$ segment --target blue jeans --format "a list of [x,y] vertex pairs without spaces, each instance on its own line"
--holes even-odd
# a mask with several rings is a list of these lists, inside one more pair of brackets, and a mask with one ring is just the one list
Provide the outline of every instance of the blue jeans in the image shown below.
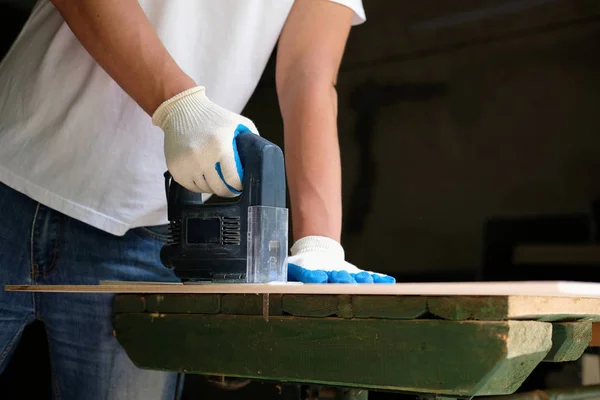
[[112,294],[19,293],[3,291],[5,284],[98,284],[100,280],[151,281],[179,282],[174,274],[160,263],[159,251],[166,240],[164,226],[132,229],[122,237],[114,236],[61,214],[42,205],[0,183],[0,373],[5,369],[26,325],[37,319],[43,322],[47,333],[51,362],[53,390],[55,398],[65,400],[175,399],[183,384],[176,373],[144,370],[135,367],[113,335],[112,320]]

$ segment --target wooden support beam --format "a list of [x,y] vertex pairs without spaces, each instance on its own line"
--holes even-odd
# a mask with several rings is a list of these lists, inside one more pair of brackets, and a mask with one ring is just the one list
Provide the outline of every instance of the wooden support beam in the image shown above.
[[591,321],[585,321],[581,322],[553,323],[552,340],[552,348],[543,360],[547,362],[559,362],[574,361],[580,358],[588,346],[590,342],[592,331],[592,325]]
[[462,296],[458,297],[448,296],[431,296],[427,298],[428,310],[435,315],[448,320],[482,320],[495,321],[521,319],[544,321],[600,320],[600,304],[597,299],[558,297],[503,296]]
[[353,316],[357,318],[378,318],[401,319],[415,319],[427,314],[427,304],[425,296],[353,296],[352,303],[352,308]]
[[338,295],[284,295],[282,301],[283,312],[296,316],[321,317],[336,316],[346,318],[378,318],[401,319],[414,319],[424,315],[427,311],[426,297],[422,296],[360,296]]
[[[239,295],[235,294],[221,295],[221,308],[220,313],[224,314],[247,315],[263,315],[264,298],[263,295],[249,294],[243,294]],[[281,302],[281,295],[269,295],[268,308],[268,315],[282,315]]]
[[[429,312],[439,317],[450,320],[475,320],[498,321],[518,319],[524,320],[555,321],[591,320],[600,322],[600,299],[530,297],[526,296],[392,296],[348,295],[282,295],[270,294],[269,315],[290,315],[308,317],[325,317],[407,319],[420,318]],[[116,313],[125,312],[216,314],[263,315],[263,295],[251,294],[120,294],[114,297],[113,309]]]
[[323,318],[275,316],[266,321],[258,315],[124,313],[115,315],[114,326],[117,338],[137,367],[145,368],[288,382],[320,384],[339,387],[394,390],[468,396],[513,393],[551,349],[552,326],[548,323],[531,321],[481,322],[476,321],[460,322],[437,320],[410,320]]
[[[337,295],[271,295],[269,301],[269,315],[290,315],[308,317],[327,317],[334,316],[348,318],[369,318],[414,319],[426,314],[427,310],[427,302],[425,296],[359,296]],[[131,312],[210,314],[263,315],[263,295],[247,294],[231,294],[227,295],[209,294],[190,294],[148,295],[122,294],[114,297],[113,308],[115,313]]]

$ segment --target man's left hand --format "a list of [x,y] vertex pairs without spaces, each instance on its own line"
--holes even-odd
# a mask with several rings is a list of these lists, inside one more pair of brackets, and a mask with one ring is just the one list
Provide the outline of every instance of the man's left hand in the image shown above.
[[336,241],[327,237],[315,236],[307,236],[294,243],[291,250],[291,255],[288,259],[288,280],[306,283],[382,283],[394,284],[396,279],[390,276],[370,271],[363,271],[345,260],[345,253],[343,247]]

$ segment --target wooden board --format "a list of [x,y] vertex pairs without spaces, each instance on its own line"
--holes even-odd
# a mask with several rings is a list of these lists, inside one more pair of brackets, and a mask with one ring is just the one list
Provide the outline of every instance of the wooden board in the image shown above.
[[[415,319],[427,314],[427,297],[421,296],[360,296],[338,295],[269,295],[268,315],[289,315],[307,317],[379,318],[388,319]],[[113,300],[113,309],[115,313],[150,313],[209,314],[259,315],[264,315],[264,295],[248,294],[149,294],[145,295],[135,294],[118,294]]]
[[552,332],[552,348],[543,360],[547,362],[565,362],[578,360],[583,354],[590,342],[592,330],[592,324],[589,320],[582,322],[560,323],[553,323]]
[[287,313],[295,316],[324,317],[335,316],[345,318],[378,318],[401,319],[415,319],[427,313],[426,297],[420,296],[395,296],[317,295],[282,295],[282,309]]
[[515,319],[549,321],[600,320],[600,299],[592,298],[548,297],[520,296],[462,296],[458,298],[450,296],[435,296],[427,298],[428,311],[439,317],[450,320],[484,320],[493,321]]
[[[266,310],[262,309],[265,305],[265,299],[263,296],[252,294],[227,294],[221,296],[221,308],[220,312],[224,314],[251,315],[262,315]],[[270,295],[268,299],[268,315],[282,315],[281,299],[281,295]]]
[[260,316],[240,315],[117,313],[114,324],[116,336],[133,362],[142,368],[289,382],[306,382],[333,386],[375,388],[465,396],[513,393],[551,349],[552,326],[548,323],[529,321],[488,322],[470,321],[359,319],[276,316],[266,321]]
[[423,318],[430,315],[452,321],[469,320],[498,321],[513,320],[534,320],[547,322],[592,321],[600,321],[600,299],[554,298],[519,296],[382,296],[360,295],[295,295],[219,294],[117,294],[113,301],[113,310],[117,313],[135,313],[139,312],[158,313],[265,315],[265,297],[269,296],[268,307],[268,315],[289,315],[307,317],[378,318],[387,319],[410,319]]
[[519,281],[517,282],[483,282],[419,283],[375,284],[198,284],[194,285],[138,283],[130,282],[119,284],[115,283],[102,285],[5,285],[5,291],[50,292],[118,293],[212,293],[263,294],[267,293],[276,294],[347,294],[378,295],[481,296],[528,296],[553,297],[600,298],[600,283],[557,281]]

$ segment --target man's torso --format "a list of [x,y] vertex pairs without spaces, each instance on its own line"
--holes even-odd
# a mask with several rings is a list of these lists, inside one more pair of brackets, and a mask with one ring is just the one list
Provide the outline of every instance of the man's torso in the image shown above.
[[[163,174],[166,169],[163,151],[163,134],[129,96],[107,75],[82,46],[50,2],[45,0],[37,4],[22,32],[0,66],[0,181],[49,206],[114,234],[122,234],[131,227],[164,223],[166,214]],[[141,0],[140,4],[166,47],[177,63],[199,84],[205,86],[212,101],[235,112],[241,112],[259,80],[294,0],[193,0]]]

